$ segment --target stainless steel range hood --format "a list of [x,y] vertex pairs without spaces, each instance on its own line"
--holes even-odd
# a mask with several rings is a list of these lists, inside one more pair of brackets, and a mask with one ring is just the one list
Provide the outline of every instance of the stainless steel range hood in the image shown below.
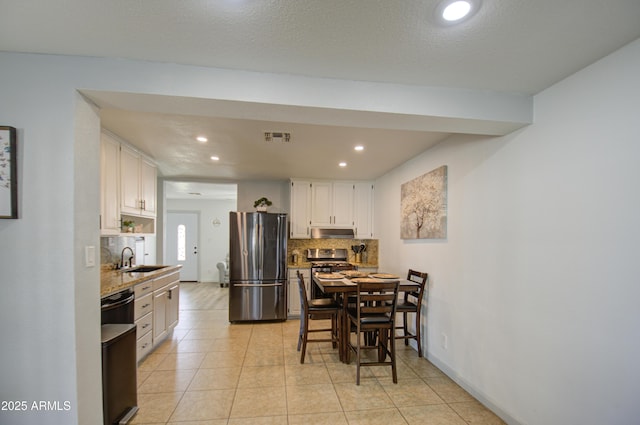
[[352,228],[346,228],[342,229],[336,228],[311,228],[311,239],[354,239],[355,236]]

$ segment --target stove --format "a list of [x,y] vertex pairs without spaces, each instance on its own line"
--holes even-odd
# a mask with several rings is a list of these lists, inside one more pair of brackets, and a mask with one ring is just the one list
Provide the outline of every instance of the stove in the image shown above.
[[[311,264],[311,276],[318,272],[323,273],[329,273],[350,270],[355,270],[358,268],[347,261],[348,255],[347,249],[331,249],[321,248],[319,249],[307,249],[307,259]],[[316,284],[312,283],[310,293],[312,299],[327,297],[329,295],[324,294]]]
[[344,270],[353,270],[355,266],[350,263],[346,261],[312,261],[311,264],[312,271],[317,272],[334,272]]

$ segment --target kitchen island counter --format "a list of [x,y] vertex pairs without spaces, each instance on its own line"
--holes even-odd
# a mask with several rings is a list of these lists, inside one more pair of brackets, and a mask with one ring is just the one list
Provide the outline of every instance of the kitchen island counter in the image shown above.
[[100,294],[101,298],[134,286],[138,283],[173,273],[181,269],[182,265],[176,265],[172,266],[163,266],[157,270],[146,272],[129,272],[121,270],[115,270],[110,267],[104,266],[101,270],[101,283]]

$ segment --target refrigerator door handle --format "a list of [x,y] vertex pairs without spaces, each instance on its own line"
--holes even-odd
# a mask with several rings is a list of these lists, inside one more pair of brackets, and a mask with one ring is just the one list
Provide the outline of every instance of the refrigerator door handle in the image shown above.
[[[258,261],[259,259],[258,269],[260,279],[264,278],[264,258],[266,254],[264,248],[264,231],[261,219],[257,225],[258,236],[258,240],[261,241],[258,248],[259,252]],[[262,219],[262,216],[259,217]]]
[[283,286],[283,284],[281,283],[274,283],[272,284],[231,284],[235,287],[274,287]]

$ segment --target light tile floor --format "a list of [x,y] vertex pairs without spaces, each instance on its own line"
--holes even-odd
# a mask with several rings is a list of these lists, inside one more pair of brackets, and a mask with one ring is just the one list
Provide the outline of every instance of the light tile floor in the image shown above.
[[361,386],[355,386],[355,364],[342,364],[330,344],[309,344],[305,364],[299,364],[299,354],[296,350],[299,320],[290,320],[280,323],[228,324],[228,289],[211,283],[182,283],[181,288],[180,322],[171,337],[140,363],[138,373],[138,400],[139,410],[132,424],[221,425],[343,425],[378,424],[429,425],[500,424],[504,423],[427,360],[417,357],[417,352],[401,343],[397,346],[398,384],[393,384],[389,367],[362,368]]

